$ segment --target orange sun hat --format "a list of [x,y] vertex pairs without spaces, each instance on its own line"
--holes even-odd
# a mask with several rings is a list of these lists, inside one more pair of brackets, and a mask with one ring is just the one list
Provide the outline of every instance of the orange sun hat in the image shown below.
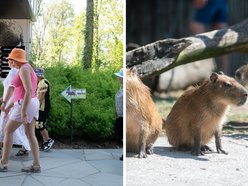
[[18,48],[14,48],[11,52],[7,58],[7,59],[11,59],[21,63],[25,63],[27,62],[26,59],[26,54],[25,50]]

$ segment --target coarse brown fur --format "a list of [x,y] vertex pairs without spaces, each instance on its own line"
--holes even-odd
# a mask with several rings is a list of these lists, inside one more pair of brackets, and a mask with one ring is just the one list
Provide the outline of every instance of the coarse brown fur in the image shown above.
[[143,158],[147,157],[147,154],[152,154],[152,146],[161,131],[162,127],[162,118],[157,110],[155,105],[151,97],[149,87],[145,86],[136,74],[130,70],[127,70],[126,75],[126,146],[127,152],[134,152],[139,154],[138,157]]
[[179,148],[182,147],[189,147],[194,155],[203,155],[204,147],[210,148],[205,145],[210,141],[213,136],[215,136],[217,152],[226,153],[221,147],[220,137],[223,123],[225,118],[225,114],[230,104],[238,106],[244,104],[247,98],[247,92],[244,87],[232,78],[222,74],[213,73],[210,78],[198,87],[193,88],[187,91],[177,100],[167,118],[165,126],[168,140],[171,145]]
[[235,73],[235,79],[240,83],[245,86],[247,86],[248,84],[248,64],[244,65],[237,69]]

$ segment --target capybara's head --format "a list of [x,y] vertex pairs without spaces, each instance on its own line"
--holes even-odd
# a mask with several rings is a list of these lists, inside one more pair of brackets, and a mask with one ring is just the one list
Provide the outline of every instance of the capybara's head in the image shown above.
[[239,83],[233,78],[230,77],[223,74],[223,72],[218,72],[220,73],[213,72],[211,76],[210,77],[210,84],[213,94],[212,96],[216,98],[217,98],[217,100],[223,103],[228,105],[232,105],[239,106],[245,104],[245,101],[246,103],[248,93],[244,86],[243,86]]
[[127,88],[129,88],[130,83],[132,84],[136,84],[134,85],[140,87],[145,87],[145,86],[142,82],[138,75],[138,73],[136,67],[134,67],[130,69],[126,69],[126,80]]
[[235,79],[240,83],[245,86],[247,86],[248,84],[248,64],[244,65],[237,69],[235,73]]
[[134,66],[134,68],[126,70],[126,91],[127,97],[131,95],[131,96],[135,96],[133,95],[137,94],[137,96],[140,96],[141,92],[143,97],[148,96],[150,96],[150,89],[146,86],[144,84],[141,80],[138,75],[137,69]]
[[139,79],[137,74],[137,70],[135,67],[131,69],[129,68],[130,69],[126,69],[126,77],[127,81],[131,79],[135,78]]

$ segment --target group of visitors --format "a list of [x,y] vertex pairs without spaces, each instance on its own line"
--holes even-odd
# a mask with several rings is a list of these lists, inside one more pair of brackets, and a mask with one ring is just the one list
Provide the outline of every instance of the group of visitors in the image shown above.
[[[1,104],[0,131],[0,144],[2,148],[1,154],[2,156],[0,162],[0,172],[8,172],[8,161],[13,144],[20,145],[22,146],[16,154],[16,156],[27,156],[31,149],[33,160],[32,165],[22,168],[22,172],[30,172],[37,173],[41,172],[40,159],[39,150],[46,151],[50,150],[54,143],[54,140],[50,138],[47,130],[46,123],[50,109],[50,86],[48,80],[45,79],[44,70],[40,68],[33,69],[30,64],[26,60],[26,54],[25,50],[18,48],[14,48],[8,56],[8,63],[11,70],[3,82],[4,89],[3,96],[0,100]],[[120,139],[123,140],[123,71],[122,68],[119,72],[114,74],[119,78],[120,88],[116,95],[116,119],[114,128]],[[43,143],[39,146],[35,133],[35,129],[40,132],[43,140]],[[119,158],[123,161],[123,156]]]
[[[46,127],[46,121],[50,108],[49,88],[49,83],[45,78],[43,69],[39,68],[33,69],[30,64],[26,60],[26,54],[25,50],[18,48],[14,48],[8,56],[8,64],[11,69],[7,77],[3,82],[4,90],[3,96],[0,100],[2,104],[1,105],[0,132],[0,140],[2,148],[2,157],[0,161],[0,172],[8,172],[8,162],[13,143],[14,144],[21,145],[21,149],[17,152],[16,156],[26,156],[31,149],[33,160],[33,164],[22,169],[23,172],[41,172],[40,163],[39,150],[47,151],[52,147],[54,140],[49,137]],[[39,145],[35,133],[35,127],[42,134],[43,142],[39,148]]]

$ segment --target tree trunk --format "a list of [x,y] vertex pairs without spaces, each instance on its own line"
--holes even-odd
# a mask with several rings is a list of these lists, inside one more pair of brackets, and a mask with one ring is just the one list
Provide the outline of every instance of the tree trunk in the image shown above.
[[99,53],[99,48],[100,50],[99,45],[100,41],[99,38],[100,40],[99,33],[99,17],[101,13],[102,4],[102,0],[95,0],[95,25],[94,23],[95,27],[94,29],[95,31],[95,41],[94,39],[95,45],[95,58],[94,60],[97,68],[98,70],[100,66]]
[[205,33],[200,34],[190,37],[179,39],[169,39],[161,40],[133,50],[126,53],[126,63],[127,67],[133,67],[135,66],[137,70],[140,77],[143,78],[149,77],[160,74],[173,68],[177,66],[208,58],[216,57],[233,52],[248,52],[248,18],[242,22],[227,29],[217,30]]
[[84,69],[88,69],[91,68],[93,52],[93,41],[94,17],[94,1],[92,0],[87,0],[87,11],[86,15],[85,38],[85,45],[83,55],[83,67]]

